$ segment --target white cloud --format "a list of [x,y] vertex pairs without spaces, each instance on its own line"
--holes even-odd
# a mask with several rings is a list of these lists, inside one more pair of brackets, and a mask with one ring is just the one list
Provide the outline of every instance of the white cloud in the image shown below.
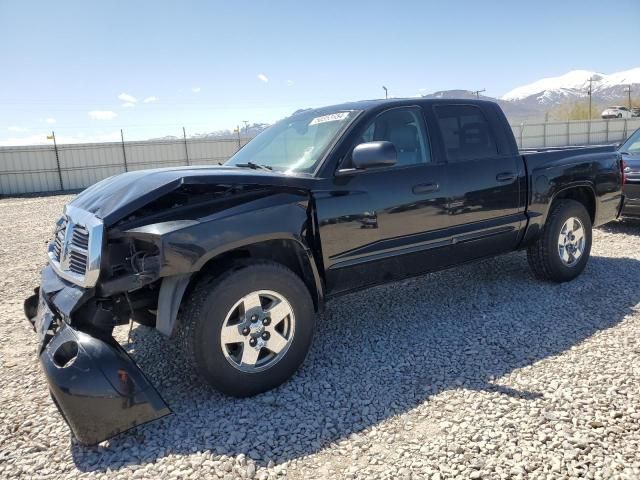
[[116,117],[118,113],[111,111],[107,111],[96,110],[88,112],[88,114],[91,119],[98,120],[110,120]]
[[292,80],[287,80],[286,84],[288,85],[286,86],[292,86],[294,85],[294,81]]
[[8,131],[13,132],[26,132],[28,129],[24,127],[13,126],[9,126],[8,129]]
[[131,103],[136,103],[137,101],[137,99],[131,95],[123,92],[119,96],[118,94],[118,99],[124,102]]
[[148,96],[150,97],[146,97],[143,101],[143,103],[150,103],[155,102],[159,100],[159,98],[155,96]]
[[135,107],[136,104],[131,102],[127,102],[121,105],[124,107],[127,108]]
[[265,74],[261,73],[257,75],[257,77],[260,81],[265,82],[265,83],[269,81],[268,77]]
[[44,120],[47,124],[51,124],[51,125],[56,123],[56,119],[51,117],[49,117]]
[[197,93],[198,93],[202,90],[201,89],[200,87],[193,87],[192,90],[192,92]]

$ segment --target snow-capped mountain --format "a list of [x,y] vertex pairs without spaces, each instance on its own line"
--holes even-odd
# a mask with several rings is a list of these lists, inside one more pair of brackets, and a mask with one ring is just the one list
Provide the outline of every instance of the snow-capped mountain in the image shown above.
[[[225,129],[201,133],[196,133],[188,135],[188,139],[198,140],[199,139],[232,139],[234,140],[238,138],[238,132],[235,130]],[[242,138],[251,138],[256,136],[270,126],[268,123],[254,123],[250,125],[240,127],[240,134]],[[181,140],[183,137],[170,136],[156,137],[149,140]]]
[[[508,101],[483,95],[480,95],[479,99],[497,102],[510,120],[517,121],[525,119],[531,119],[544,117],[544,110],[538,105],[524,104],[518,101]],[[422,95],[423,98],[427,98],[468,99],[473,99],[477,98],[475,92],[464,90],[446,90],[444,91],[438,91],[430,94]]]
[[624,97],[629,85],[640,86],[640,67],[611,74],[606,74],[585,70],[574,70],[557,77],[544,78],[533,83],[518,87],[508,92],[500,98],[510,102],[533,103],[545,106],[558,104],[568,100],[585,97],[588,95],[589,79],[592,79],[592,95],[604,101]]
[[[594,112],[598,112],[610,105],[627,105],[628,88],[631,84],[631,96],[636,107],[640,96],[640,67],[628,70],[610,74],[604,74],[587,70],[574,70],[557,77],[544,78],[535,82],[515,88],[498,98],[483,96],[479,98],[495,101],[499,104],[509,119],[514,122],[527,121],[540,121],[548,118],[562,119],[566,118],[566,107],[587,101],[589,82],[592,78],[592,99]],[[467,90],[447,90],[421,96],[425,98],[475,98],[475,93]]]

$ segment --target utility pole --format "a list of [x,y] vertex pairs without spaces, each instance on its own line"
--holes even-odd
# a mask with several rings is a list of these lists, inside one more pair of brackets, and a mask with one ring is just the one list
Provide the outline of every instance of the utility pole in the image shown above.
[[59,178],[60,190],[64,190],[63,178],[62,177],[60,161],[58,151],[56,139],[54,130],[51,135],[52,136],[47,136],[47,139],[49,139],[53,140],[54,145],[54,149],[56,160],[58,176]]
[[121,134],[121,143],[123,155],[124,169],[126,173],[128,171],[128,167],[126,155],[125,143],[124,142],[123,131],[122,129],[120,130]]
[[248,132],[248,122],[247,120],[243,120],[243,122],[245,125],[245,134],[249,133]]
[[187,166],[190,165],[187,140],[186,134],[186,130],[184,126],[182,127],[183,131],[183,137],[185,149],[185,153],[186,163]]
[[626,93],[628,93],[628,106],[630,112],[632,108],[631,97],[631,85],[628,85],[627,88]]
[[383,85],[382,88],[384,89],[385,93],[385,99],[388,99],[388,91],[387,87]]
[[591,77],[590,76],[589,81],[588,95],[589,97],[589,106],[588,119],[589,121],[592,117],[592,84],[593,78]]
[[478,100],[479,98],[479,94],[486,91],[486,89],[484,89],[480,90],[472,91],[472,94],[473,92],[476,96]]

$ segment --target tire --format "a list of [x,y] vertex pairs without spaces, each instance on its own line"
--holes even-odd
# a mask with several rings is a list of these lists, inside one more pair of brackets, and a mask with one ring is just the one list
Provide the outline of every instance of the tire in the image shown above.
[[[193,289],[179,318],[178,339],[187,358],[201,378],[218,390],[231,396],[244,397],[255,395],[276,387],[291,377],[304,361],[311,344],[315,327],[315,315],[313,303],[308,289],[299,277],[287,268],[277,263],[260,261],[237,263],[220,275],[203,277]],[[266,324],[268,306],[277,305],[290,313],[282,320],[274,319],[272,324]],[[233,340],[240,339],[243,343],[222,344],[229,336],[229,332],[223,337],[223,326],[227,332],[233,331]],[[262,292],[258,299],[265,307],[250,307],[248,299],[255,300],[254,292]],[[263,342],[251,350],[248,341]],[[255,361],[255,366],[244,362],[249,356]],[[261,319],[251,323],[252,312]],[[257,349],[262,360],[252,357]],[[270,333],[270,338],[263,340],[265,332]],[[242,322],[246,308],[247,322]],[[278,345],[279,353],[273,353],[277,350],[271,345]],[[284,338],[288,346],[282,348]],[[273,317],[279,314],[272,309]],[[281,334],[276,330],[282,327]]]
[[622,118],[622,114],[618,114],[617,117],[617,118],[621,119],[619,118]]
[[[527,256],[529,265],[536,279],[558,282],[570,281],[579,275],[584,269],[589,258],[592,240],[592,226],[590,217],[584,206],[579,202],[567,199],[554,202],[540,237],[535,243],[527,249]],[[567,252],[573,250],[573,243],[577,246],[581,243],[573,241],[561,249],[560,245],[566,238],[563,232],[567,232],[565,226],[572,218],[578,221],[572,223],[574,229],[581,224],[584,232],[583,236],[584,240],[579,258],[576,258],[578,249],[573,255]],[[575,229],[574,238],[577,238],[579,230]]]

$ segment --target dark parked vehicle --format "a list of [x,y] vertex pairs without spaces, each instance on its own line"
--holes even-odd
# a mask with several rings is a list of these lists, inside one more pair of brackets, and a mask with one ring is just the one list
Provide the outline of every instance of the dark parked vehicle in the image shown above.
[[636,217],[640,218],[640,128],[629,137],[619,149],[623,157],[625,177],[625,184],[623,189],[625,197],[625,201],[622,214],[626,217]]
[[614,147],[581,148],[519,153],[506,117],[496,104],[477,100],[408,100],[358,102],[300,112],[267,129],[221,166],[187,167],[131,172],[106,179],[84,191],[67,205],[48,246],[49,264],[43,269],[40,288],[25,303],[25,313],[34,325],[40,344],[39,356],[55,401],[77,439],[93,444],[129,428],[170,413],[169,408],[112,335],[113,328],[132,319],[177,339],[184,349],[186,364],[193,365],[203,380],[229,395],[249,396],[274,388],[289,378],[302,363],[313,339],[315,316],[327,300],[347,292],[524,248],[535,277],[563,283],[582,273],[590,253],[593,227],[617,218],[622,204],[622,162]]

